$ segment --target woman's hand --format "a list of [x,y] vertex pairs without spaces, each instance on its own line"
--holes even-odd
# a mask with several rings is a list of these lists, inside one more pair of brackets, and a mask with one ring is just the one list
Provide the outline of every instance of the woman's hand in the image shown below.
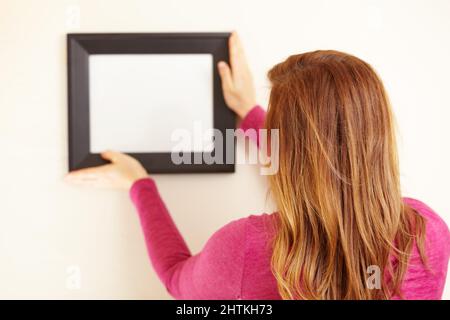
[[233,32],[229,39],[230,61],[231,67],[224,61],[219,62],[218,68],[222,83],[222,88],[226,104],[227,104],[229,108],[235,112],[242,118],[256,105],[256,97],[252,75],[246,60],[243,48],[237,34]]
[[101,156],[105,159],[111,161],[111,163],[105,165],[73,171],[66,176],[66,181],[72,183],[100,187],[106,187],[127,189],[131,188],[132,184],[137,180],[148,177],[148,174],[141,164],[134,158],[128,155],[121,153],[112,151],[102,152]]

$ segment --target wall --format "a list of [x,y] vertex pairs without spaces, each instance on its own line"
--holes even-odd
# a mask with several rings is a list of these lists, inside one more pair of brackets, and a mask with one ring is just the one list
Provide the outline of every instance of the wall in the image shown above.
[[[126,193],[109,190],[94,190],[72,187],[63,183],[62,178],[67,171],[66,68],[65,33],[70,32],[219,31],[236,29],[241,33],[255,77],[259,98],[262,104],[267,103],[268,87],[264,73],[273,65],[290,54],[311,50],[331,48],[350,52],[368,61],[378,70],[385,82],[397,116],[401,139],[402,182],[405,194],[422,199],[428,203],[450,223],[450,214],[447,203],[450,155],[449,147],[450,127],[447,123],[450,113],[450,97],[448,93],[450,9],[450,1],[359,1],[275,1],[166,1],[130,0],[126,1],[72,0],[48,0],[44,1],[0,0],[0,208],[0,298],[135,298],[140,299],[169,298],[149,265],[137,219]],[[239,165],[235,174],[154,176],[173,216],[194,252],[198,250],[213,231],[232,219],[271,210],[266,196],[267,186],[255,166]],[[70,280],[81,274],[81,289],[72,288]],[[72,19],[79,8],[80,20]],[[450,298],[450,292],[447,288],[446,298]]]

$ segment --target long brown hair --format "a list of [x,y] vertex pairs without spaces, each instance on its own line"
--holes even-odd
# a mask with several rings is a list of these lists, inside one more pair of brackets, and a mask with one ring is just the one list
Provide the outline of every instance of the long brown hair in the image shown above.
[[[424,264],[424,219],[411,208],[404,204],[401,196],[394,124],[390,106],[382,83],[370,65],[353,56],[335,51],[316,51],[292,56],[285,61],[273,67],[268,74],[272,87],[266,123],[266,129],[279,129],[279,171],[270,178],[271,189],[278,207],[276,236],[273,243],[272,270],[276,278],[280,295],[285,299],[388,299],[395,295],[401,295],[401,284],[407,268],[409,255],[416,242]],[[367,288],[368,266],[377,266],[381,272],[381,289]]]

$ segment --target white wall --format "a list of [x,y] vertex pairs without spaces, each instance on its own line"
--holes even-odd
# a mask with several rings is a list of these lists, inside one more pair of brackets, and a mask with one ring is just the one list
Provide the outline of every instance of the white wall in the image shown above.
[[[254,73],[260,102],[266,104],[268,91],[265,73],[272,65],[291,54],[316,49],[332,48],[355,54],[372,64],[384,79],[396,113],[402,138],[401,151],[402,178],[405,194],[419,198],[428,203],[450,223],[448,204],[450,151],[449,147],[450,127],[447,123],[450,115],[450,97],[448,93],[448,76],[450,72],[450,4],[449,0],[423,1],[326,1],[248,1],[236,0],[222,1],[74,0],[0,0],[0,298],[169,298],[149,265],[136,216],[126,193],[106,190],[86,190],[65,185],[61,180],[67,169],[66,55],[65,34],[72,31],[83,32],[219,31],[238,29],[245,44]],[[231,219],[270,210],[270,203],[266,199],[266,186],[256,167],[239,165],[235,174],[154,176],[171,211],[193,251],[197,251],[212,232]],[[79,291],[66,288],[67,269],[71,266],[80,267],[82,283]],[[78,5],[81,13],[79,27],[71,14]]]

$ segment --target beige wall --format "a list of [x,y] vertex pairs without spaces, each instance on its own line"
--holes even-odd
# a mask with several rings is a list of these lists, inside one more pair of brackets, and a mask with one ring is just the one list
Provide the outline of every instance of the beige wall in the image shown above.
[[[67,169],[66,78],[65,33],[74,32],[220,31],[236,29],[241,33],[254,72],[260,102],[266,104],[268,91],[265,74],[269,67],[289,54],[315,49],[331,48],[350,52],[372,63],[384,79],[396,112],[401,133],[401,157],[403,185],[406,194],[426,201],[450,223],[450,215],[447,203],[450,155],[448,138],[450,138],[448,80],[450,72],[450,46],[448,38],[450,1],[284,1],[222,1],[74,0],[0,0],[0,298],[169,298],[150,267],[136,216],[126,194],[118,191],[80,189],[65,185],[61,180]],[[239,165],[235,174],[154,176],[173,216],[194,252],[198,250],[213,231],[232,219],[271,210],[266,195],[266,184],[255,167]],[[81,272],[81,289],[72,289],[66,284],[72,274],[71,265]],[[72,18],[78,7],[81,13],[79,24]]]

